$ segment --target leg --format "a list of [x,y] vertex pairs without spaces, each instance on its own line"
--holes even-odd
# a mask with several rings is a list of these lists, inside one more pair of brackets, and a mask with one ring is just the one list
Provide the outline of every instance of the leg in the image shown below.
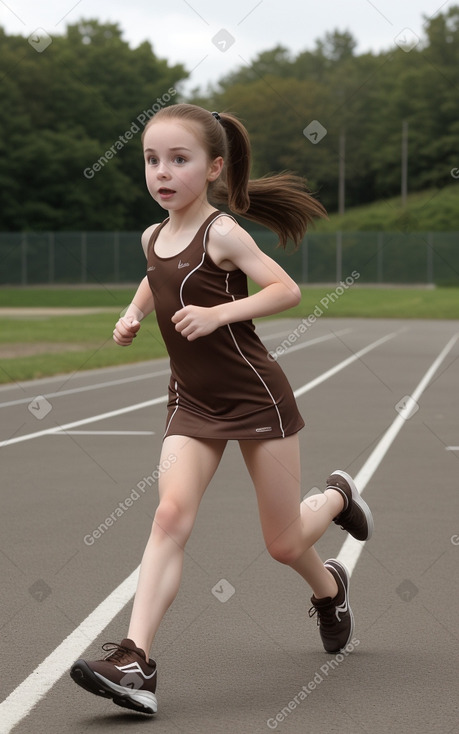
[[265,441],[240,441],[240,447],[256,491],[262,529],[267,548],[271,555],[278,560],[289,565],[301,575],[310,585],[316,597],[335,597],[338,589],[332,574],[326,569],[312,545],[322,536],[332,520],[343,510],[344,500],[336,490],[330,490],[301,502],[299,443],[297,434],[283,439],[273,439]]
[[142,560],[137,589],[132,612],[128,635],[148,655],[154,636],[165,613],[177,594],[181,577],[185,545],[192,530],[201,499],[219,463],[227,442],[219,440],[203,440],[180,436],[168,436],[164,441],[161,455],[162,459],[174,454],[176,461],[159,479],[159,493],[160,501],[156,511],[151,533]]

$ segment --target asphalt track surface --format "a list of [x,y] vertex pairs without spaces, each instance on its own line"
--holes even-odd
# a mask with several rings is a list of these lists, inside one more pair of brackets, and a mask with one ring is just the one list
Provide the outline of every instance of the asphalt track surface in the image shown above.
[[[459,732],[457,673],[458,667],[459,454],[458,321],[319,320],[278,356],[290,380],[307,426],[300,432],[304,495],[323,484],[330,471],[340,467],[355,476],[375,517],[375,534],[367,544],[351,541],[333,524],[316,546],[322,558],[340,557],[352,571],[350,598],[356,620],[353,651],[337,657],[323,652],[314,618],[308,619],[310,590],[292,570],[275,562],[264,549],[253,490],[236,442],[229,442],[219,469],[206,494],[187,549],[182,587],[159,631],[152,652],[158,663],[158,715],[149,718],[120,708],[75,686],[67,672],[76,657],[98,658],[103,641],[118,641],[126,634],[136,573],[157,503],[156,481],[163,427],[168,367],[166,360],[57,377],[0,388],[2,493],[0,546],[2,631],[0,731],[29,734],[120,732],[263,734],[270,731],[354,734],[400,732],[451,734]],[[299,324],[287,319],[261,323],[257,329],[271,351],[280,345]]]

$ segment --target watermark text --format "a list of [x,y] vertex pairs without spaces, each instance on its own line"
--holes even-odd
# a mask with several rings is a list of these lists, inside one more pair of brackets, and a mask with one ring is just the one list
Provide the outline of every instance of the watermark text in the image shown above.
[[168,102],[176,95],[177,91],[173,86],[152,104],[151,108],[143,110],[131,124],[129,128],[121,135],[118,138],[93,165],[84,169],[83,174],[88,180],[93,179],[96,174],[103,169],[108,162],[133,139],[136,134],[140,132],[148,121],[158,112],[167,105]]
[[322,298],[309,315],[301,320],[297,327],[290,332],[290,333],[275,349],[268,352],[268,358],[275,362],[279,357],[287,352],[289,348],[299,340],[301,336],[307,332],[310,326],[312,326],[329,308],[333,304],[359,279],[360,273],[354,270],[345,280],[341,281],[334,291],[328,293]]
[[152,486],[162,474],[166,472],[178,459],[174,454],[169,454],[148,477],[145,477],[136,484],[136,486],[125,499],[118,504],[110,514],[106,516],[105,520],[101,523],[90,533],[85,535],[83,539],[84,543],[88,546],[92,546],[100,537],[122,517],[125,513],[145,492],[147,488]]
[[309,682],[302,687],[292,698],[287,705],[280,710],[275,716],[267,720],[267,727],[272,730],[276,729],[280,723],[284,722],[288,716],[300,706],[303,701],[307,699],[310,695],[328,676],[332,671],[339,667],[345,659],[360,643],[359,639],[353,638],[344,649],[333,658],[324,663]]

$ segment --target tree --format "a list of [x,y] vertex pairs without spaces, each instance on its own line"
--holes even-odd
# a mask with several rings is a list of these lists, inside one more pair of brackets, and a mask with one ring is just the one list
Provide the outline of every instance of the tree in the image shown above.
[[[425,21],[425,37],[409,52],[395,45],[381,53],[356,54],[356,42],[349,31],[335,29],[295,56],[283,44],[259,53],[251,64],[241,66],[204,92],[197,89],[188,99],[209,109],[230,110],[244,119],[253,143],[253,176],[288,169],[304,174],[329,211],[337,209],[340,132],[346,132],[346,207],[400,194],[401,131],[404,120],[409,124],[409,192],[451,182],[450,170],[458,167],[457,142],[459,131],[459,5]],[[157,58],[149,42],[132,49],[124,40],[119,25],[88,19],[71,25],[40,54],[21,36],[7,36],[0,28],[0,182],[3,192],[0,229],[113,229],[139,230],[165,214],[152,200],[145,188],[140,137],[145,121],[164,105],[180,101],[179,84],[188,74],[181,65],[170,66],[167,60]],[[302,134],[309,124],[318,122],[326,132],[319,141]]]
[[[65,36],[56,36],[43,52],[39,53],[21,36],[8,36],[0,29],[2,52],[0,64],[0,151],[1,157],[0,180],[6,193],[0,216],[0,230],[25,229],[36,230],[57,229],[140,229],[162,214],[145,191],[140,135],[145,123],[157,110],[178,99],[177,84],[188,75],[181,65],[170,67],[166,61],[157,58],[148,42],[132,50],[124,40],[117,24],[101,24],[93,19],[68,26]],[[93,167],[100,159],[103,163],[91,178],[85,176],[84,171]]]
[[353,57],[357,42],[349,31],[341,32],[335,29],[333,32],[325,34],[323,41],[319,39],[316,42],[316,52],[324,57],[334,63],[342,62]]

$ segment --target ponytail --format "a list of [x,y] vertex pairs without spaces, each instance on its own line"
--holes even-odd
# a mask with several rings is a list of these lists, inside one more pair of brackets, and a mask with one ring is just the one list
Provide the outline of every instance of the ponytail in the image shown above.
[[309,193],[305,179],[288,171],[250,180],[251,160],[251,146],[246,128],[234,115],[227,113],[211,113],[198,106],[189,104],[178,104],[162,108],[149,122],[144,130],[143,137],[146,129],[158,119],[178,119],[185,125],[199,126],[202,138],[202,143],[208,154],[210,161],[221,155],[225,162],[222,173],[217,181],[209,184],[209,198],[213,203],[225,205],[233,213],[265,226],[275,232],[279,237],[279,246],[285,249],[288,239],[292,240],[297,248],[300,244],[309,225],[317,218],[328,216],[325,207]]
[[223,174],[217,182],[210,187],[209,196],[214,202],[227,205],[232,212],[263,225],[275,232],[279,237],[279,246],[285,249],[288,239],[292,240],[297,248],[300,244],[309,225],[313,223],[314,219],[327,216],[326,210],[320,202],[312,196],[307,187],[305,179],[288,171],[250,180],[251,158],[251,148],[248,134],[245,128],[235,116],[223,113],[219,117],[219,121],[225,131],[228,145],[228,154]]

